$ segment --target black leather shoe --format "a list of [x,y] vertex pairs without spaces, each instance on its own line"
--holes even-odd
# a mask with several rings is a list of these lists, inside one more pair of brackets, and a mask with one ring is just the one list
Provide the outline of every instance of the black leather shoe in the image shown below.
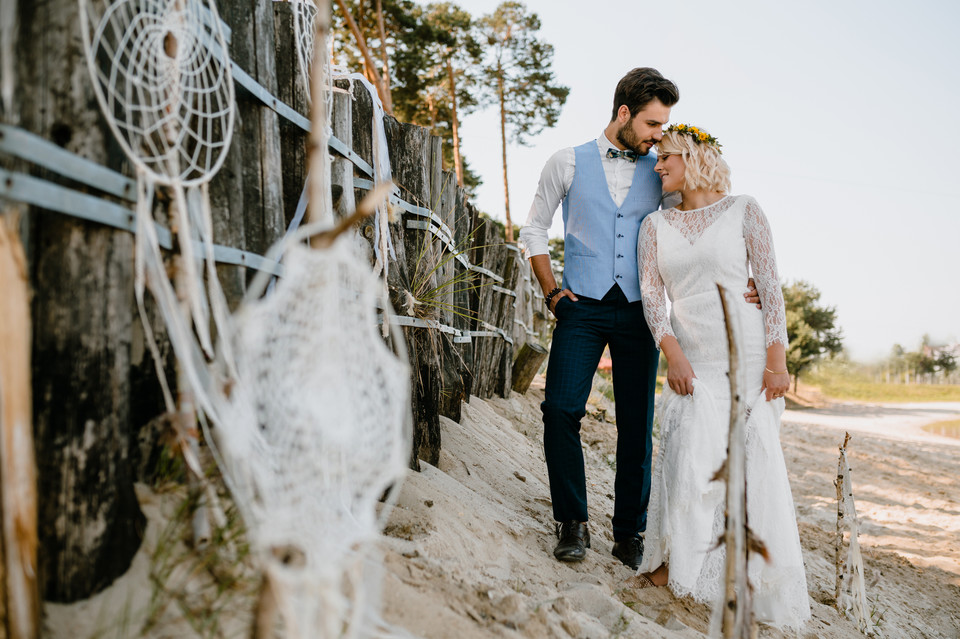
[[554,551],[554,555],[559,561],[574,562],[582,561],[586,555],[586,548],[590,548],[590,539],[588,527],[586,522],[571,521],[557,524],[556,530],[559,541]]
[[624,564],[635,570],[638,568],[643,555],[644,546],[642,538],[638,536],[623,541],[615,542],[612,551],[613,556],[620,560]]

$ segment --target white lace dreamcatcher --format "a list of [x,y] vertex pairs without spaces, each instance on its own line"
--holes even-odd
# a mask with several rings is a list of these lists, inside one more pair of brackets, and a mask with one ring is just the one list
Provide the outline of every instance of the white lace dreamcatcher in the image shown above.
[[[358,213],[329,230],[333,214],[330,186],[329,125],[332,106],[330,61],[325,39],[329,14],[317,16],[316,44],[311,71],[312,117],[308,225],[287,235],[267,256],[284,262],[285,274],[268,297],[260,297],[270,277],[262,271],[253,282],[235,318],[233,341],[239,380],[220,411],[228,428],[215,437],[224,470],[269,581],[266,600],[275,600],[289,637],[347,637],[398,636],[379,619],[379,574],[374,545],[389,509],[377,513],[377,502],[387,491],[394,496],[406,470],[411,443],[410,376],[402,334],[386,322],[391,310],[387,293],[365,260],[352,251],[349,238],[335,239],[380,205],[390,186],[382,185],[359,204]],[[393,354],[377,332],[377,310],[384,311],[384,334],[392,327]],[[257,622],[265,635],[273,629],[268,615]]]
[[[212,405],[201,391],[209,386],[204,375],[204,359],[214,355],[210,326],[211,313],[221,333],[227,328],[228,310],[215,270],[208,183],[221,166],[229,149],[234,123],[234,87],[216,6],[208,0],[80,0],[81,28],[94,89],[109,126],[135,168],[138,185],[136,253],[136,295],[147,338],[153,354],[168,410],[175,409],[145,310],[144,289],[148,287],[158,303],[186,383],[196,392],[201,409],[212,415]],[[157,185],[168,187],[171,198],[170,221],[177,234],[179,255],[175,257],[177,291],[168,278],[160,249],[158,232],[153,219],[153,202]],[[232,370],[232,358],[228,351],[220,355]],[[206,290],[201,272],[206,261]]]
[[[235,316],[230,316],[216,276],[207,183],[225,159],[233,124],[233,87],[216,9],[206,0],[120,0],[116,2],[81,0],[83,34],[96,93],[110,126],[137,170],[137,298],[170,411],[175,410],[144,309],[144,287],[149,286],[162,313],[181,371],[177,391],[189,386],[201,412],[215,427],[206,434],[247,526],[255,556],[264,570],[288,637],[384,636],[391,633],[377,617],[377,578],[371,542],[383,527],[376,503],[388,490],[393,495],[405,472],[411,443],[410,378],[402,336],[393,331],[394,354],[378,334],[377,310],[389,316],[389,301],[368,264],[350,251],[348,241],[331,241],[356,220],[346,220],[331,232],[314,235],[333,220],[329,172],[329,62],[314,63],[314,104],[327,107],[314,109],[310,223],[269,251],[268,259],[283,260],[285,275],[270,295],[262,296],[270,275],[259,272]],[[154,189],[160,183],[172,193],[171,218],[177,232],[176,290],[167,277],[152,213]],[[212,314],[220,338],[214,353],[209,324]],[[205,257],[207,286],[204,290],[200,252]],[[372,211],[375,204],[361,203],[360,211]],[[325,49],[322,29],[317,44]]]
[[[318,132],[323,138],[323,149],[332,132],[330,126],[333,105],[332,94],[343,89],[334,88],[334,80],[346,80],[350,83],[347,93],[352,96],[354,83],[359,81],[369,93],[373,105],[372,126],[374,182],[380,184],[391,182],[392,175],[384,123],[384,111],[378,91],[362,74],[352,73],[332,65],[329,48],[324,37],[317,41],[317,23],[321,16],[314,0],[288,0],[294,12],[294,41],[300,71],[312,104],[322,104],[324,108],[323,132]],[[382,276],[385,288],[389,270],[389,259],[397,259],[389,231],[390,205],[388,201],[377,202],[374,223],[375,238],[373,244],[375,260],[374,271]],[[325,153],[324,172],[311,185],[308,201],[316,197],[326,198],[315,221],[333,218],[324,216],[326,211],[333,211],[330,195],[329,153]],[[299,206],[288,233],[294,232],[300,224],[303,208]],[[315,140],[318,149],[322,141]],[[386,325],[382,335],[387,336]],[[315,162],[311,167],[312,172],[316,167]]]
[[368,265],[354,254],[348,237],[323,250],[308,249],[301,241],[318,229],[311,224],[287,239],[284,254],[285,275],[270,296],[259,298],[268,277],[257,277],[235,319],[234,347],[239,378],[221,412],[228,429],[217,433],[216,440],[226,477],[246,522],[289,637],[364,637],[390,634],[377,617],[379,573],[373,544],[386,520],[377,515],[377,502],[389,489],[397,487],[405,474],[411,440],[410,381],[402,337],[396,329],[392,339],[399,355],[387,348],[377,329],[377,307],[389,308],[389,302]]
[[297,54],[300,73],[308,98],[311,97],[311,70],[314,57],[314,46],[316,29],[315,22],[318,13],[318,9],[314,0],[289,0],[294,14],[294,26],[295,48]]

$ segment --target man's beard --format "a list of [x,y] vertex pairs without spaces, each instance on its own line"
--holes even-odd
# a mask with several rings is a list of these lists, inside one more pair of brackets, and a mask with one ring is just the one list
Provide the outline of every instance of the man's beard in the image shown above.
[[[616,135],[617,141],[628,149],[632,150],[640,155],[647,155],[655,143],[655,140],[640,140],[631,126],[632,118],[619,128]],[[640,145],[645,142],[651,145],[645,150],[641,150]]]

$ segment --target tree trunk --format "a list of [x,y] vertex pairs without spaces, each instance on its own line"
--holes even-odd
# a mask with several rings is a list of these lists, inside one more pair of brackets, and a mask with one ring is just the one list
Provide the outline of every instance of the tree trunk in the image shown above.
[[449,84],[449,89],[451,104],[451,119],[452,129],[453,151],[455,170],[458,186],[462,188],[464,185],[464,177],[460,151],[459,128],[457,107],[455,77],[452,64],[448,59],[447,64],[447,69]]
[[506,122],[506,110],[504,80],[502,67],[498,64],[498,92],[500,107],[502,154],[503,173],[505,201],[505,236],[506,242],[513,243],[513,230],[510,211],[508,180],[507,159]]
[[371,81],[377,89],[385,112],[389,115],[392,115],[392,103],[389,92],[377,69],[367,46],[365,38],[354,20],[348,8],[343,0],[337,0],[337,4],[342,12],[347,23],[356,40],[363,57],[366,68],[369,72]]
[[[132,328],[135,322],[133,287],[133,238],[130,234],[62,215],[34,209],[30,214],[32,251],[31,273],[34,292],[32,359],[34,425],[38,471],[38,528],[40,532],[39,577],[47,600],[74,601],[97,593],[126,571],[140,544],[145,521],[134,493],[130,454],[133,435],[130,416]],[[18,90],[23,127],[93,161],[117,170],[127,163],[97,107],[78,28],[78,4],[73,0],[52,0],[46,3],[21,2],[21,37],[18,55]]]
[[380,49],[382,64],[382,94],[385,100],[385,108],[386,112],[392,114],[392,97],[390,85],[390,75],[387,51],[387,42],[385,25],[382,7],[382,0],[376,0],[376,9],[379,33],[381,44]]

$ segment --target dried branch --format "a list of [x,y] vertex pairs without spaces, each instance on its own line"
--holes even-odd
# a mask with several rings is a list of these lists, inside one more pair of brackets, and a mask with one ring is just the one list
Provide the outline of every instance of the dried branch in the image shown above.
[[311,237],[310,243],[313,248],[326,248],[332,245],[341,234],[363,219],[372,215],[376,212],[377,205],[387,198],[393,188],[393,182],[386,182],[380,184],[366,195],[357,207],[356,211],[349,216],[340,220],[333,228],[317,233]]
[[[739,351],[735,330],[724,287],[718,283],[717,287],[720,295],[728,341],[729,356],[730,404],[730,418],[728,455],[725,465],[727,480],[726,525],[724,544],[726,552],[726,568],[721,631],[725,639],[747,639],[752,636],[753,620],[751,590],[747,573],[749,547],[748,538],[752,536],[749,530],[747,521],[744,418],[738,381],[739,365]],[[753,546],[762,547],[762,542],[752,538]]]
[[388,115],[392,115],[392,103],[388,89],[376,66],[363,35],[353,18],[344,0],[337,0],[337,4],[342,12],[347,23],[356,40],[364,60],[366,67],[369,71],[377,88],[384,110]]

